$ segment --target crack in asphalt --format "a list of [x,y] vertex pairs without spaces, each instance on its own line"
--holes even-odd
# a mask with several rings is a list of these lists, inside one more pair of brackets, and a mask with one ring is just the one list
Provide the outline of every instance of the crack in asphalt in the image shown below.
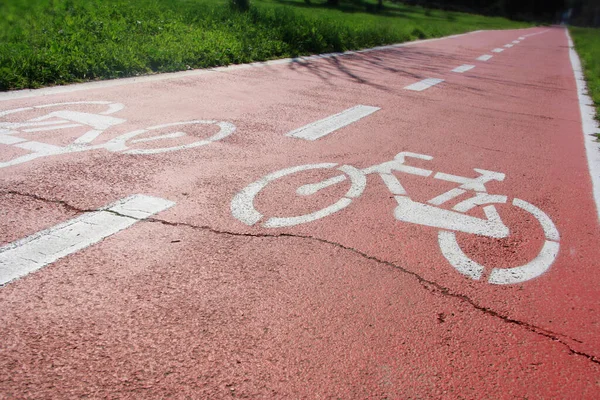
[[[312,236],[286,233],[269,234],[265,233],[245,233],[221,230],[205,225],[196,225],[180,222],[172,222],[152,217],[142,218],[136,218],[110,210],[102,210],[121,216],[135,219],[141,222],[156,223],[176,227],[185,227],[197,230],[207,231],[215,234],[238,237],[265,238],[291,238],[309,240],[333,246],[358,255],[363,258],[395,269],[416,279],[422,287],[432,293],[439,293],[444,296],[451,297],[468,304],[475,309],[485,314],[499,319],[506,323],[516,325],[538,335],[545,337],[566,347],[571,354],[581,356],[596,364],[600,364],[600,359],[593,355],[573,349],[569,344],[559,337],[563,337],[574,342],[583,343],[578,340],[537,326],[527,322],[521,321],[499,313],[487,307],[480,305],[466,295],[454,292],[439,283],[426,279],[414,272],[388,261],[377,258],[357,249],[332,241]],[[101,211],[97,209],[84,209],[76,207],[63,200],[49,199],[33,194],[29,194],[10,190],[8,191],[0,191],[1,194],[9,194],[32,198],[36,200],[60,205],[72,211],[83,213]]]

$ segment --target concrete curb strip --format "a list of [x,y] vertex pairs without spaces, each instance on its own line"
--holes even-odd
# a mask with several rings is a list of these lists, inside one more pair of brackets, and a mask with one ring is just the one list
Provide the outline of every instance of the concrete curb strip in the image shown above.
[[573,69],[576,82],[581,115],[582,128],[587,157],[597,214],[600,222],[600,145],[596,140],[594,134],[600,133],[600,127],[598,122],[595,118],[596,111],[591,97],[589,96],[585,78],[582,71],[581,62],[577,53],[574,48],[574,44],[567,28],[565,31],[569,44],[569,51],[571,64]]

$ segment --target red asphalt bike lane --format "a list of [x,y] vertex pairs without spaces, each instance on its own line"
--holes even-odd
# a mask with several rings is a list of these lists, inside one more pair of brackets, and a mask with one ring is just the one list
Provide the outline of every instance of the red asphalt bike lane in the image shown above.
[[[0,397],[55,397],[332,398],[595,398],[600,380],[599,227],[581,131],[580,111],[564,28],[537,28],[513,31],[489,31],[375,51],[215,71],[106,87],[73,86],[71,92],[34,92],[32,98],[0,97],[0,122],[22,123],[58,110],[99,114],[120,119],[90,143],[104,143],[132,131],[182,121],[224,121],[236,127],[228,136],[203,146],[156,154],[128,154],[100,149],[50,156],[0,168],[0,243],[5,245],[137,193],[174,201],[170,208],[0,288]],[[377,174],[367,174],[364,191],[339,212],[300,225],[272,228],[261,226],[267,218],[306,215],[337,202],[352,187],[348,179],[305,197],[295,193],[299,186],[338,176],[340,164],[362,169],[389,161],[402,152],[432,156],[432,160],[407,157],[404,165],[473,179],[479,175],[474,168],[506,174],[504,180],[485,183],[489,195],[507,195],[507,202],[494,206],[510,233],[502,239],[456,231],[456,243],[468,258],[487,268],[479,281],[458,272],[441,251],[439,228],[396,219],[397,200]],[[535,206],[551,219],[560,237],[558,253],[547,272],[524,282],[502,285],[487,282],[492,268],[505,269],[528,263],[540,253],[548,236],[536,216],[512,204],[514,197]],[[358,105],[378,107],[378,111],[314,141],[285,136],[289,132]],[[336,162],[334,168],[303,171],[271,181],[255,197],[252,206],[266,218],[252,226],[238,216],[251,214],[233,201],[245,188],[269,174],[295,166]],[[414,201],[423,203],[461,184],[395,171],[395,175]],[[216,134],[220,128],[213,124],[182,125],[189,136],[137,142],[137,148],[149,149],[187,143]],[[69,144],[87,130],[71,128],[17,133],[22,139],[56,145]],[[0,144],[0,164],[31,152],[10,144]],[[428,77],[445,80],[421,92],[403,89]],[[138,139],[174,131],[167,126],[139,134]],[[473,192],[439,207],[449,210]],[[450,71],[464,64],[476,66],[462,74]],[[482,206],[465,213],[483,219]],[[68,102],[86,103],[46,107],[38,106]],[[107,106],[117,103],[125,107],[107,112]],[[476,60],[483,54],[494,56],[487,61]]]

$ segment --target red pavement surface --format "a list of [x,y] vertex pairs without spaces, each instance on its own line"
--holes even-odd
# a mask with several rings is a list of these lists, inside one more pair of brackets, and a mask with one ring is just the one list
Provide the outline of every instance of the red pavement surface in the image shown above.
[[[126,108],[111,115],[128,121],[105,131],[94,144],[133,130],[177,121],[224,120],[238,127],[230,136],[206,146],[153,155],[130,155],[99,150],[52,156],[0,169],[0,244],[6,244],[127,196],[142,193],[175,201],[175,207],[0,288],[0,398],[122,397],[154,398],[597,398],[600,387],[600,234],[582,136],[578,101],[564,29],[552,28],[498,54],[489,52],[524,35],[547,30],[539,29],[482,32],[399,48],[326,59],[215,72],[197,76],[1,101],[0,111],[60,102],[107,101],[123,103]],[[494,285],[458,274],[439,251],[438,229],[395,220],[396,201],[377,176],[369,175],[365,192],[344,210],[312,223],[276,229],[245,225],[231,215],[230,202],[241,189],[271,172],[298,165],[331,162],[363,168],[386,161],[403,151],[432,155],[433,161],[409,160],[408,165],[474,178],[474,167],[506,173],[505,181],[487,183],[488,192],[526,200],[549,215],[561,235],[559,256],[544,275],[516,285]],[[545,238],[537,220],[509,204],[496,207],[512,234],[501,240],[457,232],[458,243],[468,256],[482,264],[505,268],[529,262],[540,250]],[[333,176],[332,170],[275,181],[257,196],[256,208],[265,215],[288,216],[308,213],[338,200],[349,188],[348,182],[300,199],[293,191],[300,184]],[[285,133],[359,104],[381,107],[377,112],[314,142],[286,137]],[[458,185],[402,174],[399,178],[414,200],[424,201]],[[71,142],[79,135],[51,132],[28,134],[27,139],[60,145]],[[446,81],[420,93],[402,88],[428,77]],[[13,158],[22,150],[0,144],[0,162]],[[3,122],[43,115],[39,110],[5,115]],[[477,67],[462,74],[449,72],[464,63]],[[217,129],[203,127],[194,133],[207,138]],[[73,110],[96,112],[95,106],[72,106]],[[495,55],[487,62],[475,61],[482,53]]]

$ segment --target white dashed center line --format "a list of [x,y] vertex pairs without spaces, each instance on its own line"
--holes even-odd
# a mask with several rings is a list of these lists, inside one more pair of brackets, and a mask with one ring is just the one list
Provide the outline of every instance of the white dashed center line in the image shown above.
[[429,78],[405,87],[404,89],[408,90],[417,91],[423,91],[444,81],[443,79],[431,78]]
[[499,53],[503,52],[505,50],[501,48],[496,48],[492,50],[492,52]]
[[466,64],[461,66],[460,66],[453,69],[452,72],[463,73],[472,69],[475,68],[475,65],[470,65]]
[[313,141],[329,134],[335,131],[361,119],[381,109],[377,107],[358,105],[342,112],[304,126],[286,134],[286,136],[298,138]]
[[486,61],[490,60],[493,56],[491,55],[483,55],[479,57],[476,59],[479,61]]
[[35,271],[66,256],[74,253],[96,243],[109,236],[129,227],[139,221],[171,207],[176,203],[165,199],[138,194],[123,199],[98,211],[85,213],[71,220],[12,243],[0,248],[0,286]]

